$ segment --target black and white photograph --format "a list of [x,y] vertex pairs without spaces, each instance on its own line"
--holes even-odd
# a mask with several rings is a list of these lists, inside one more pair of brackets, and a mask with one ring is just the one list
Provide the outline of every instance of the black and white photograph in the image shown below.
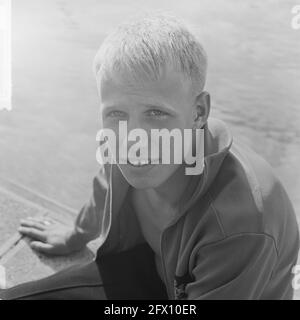
[[[182,1],[160,0],[0,0],[0,300],[57,300],[105,300],[102,314],[135,317],[149,315],[201,315],[196,300],[300,300],[300,141],[300,0],[190,0]],[[148,308],[133,304],[129,307],[126,301],[148,300]]]

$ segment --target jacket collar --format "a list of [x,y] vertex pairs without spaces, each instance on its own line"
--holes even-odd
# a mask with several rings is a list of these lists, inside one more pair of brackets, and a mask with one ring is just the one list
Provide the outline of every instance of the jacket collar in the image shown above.
[[219,171],[224,159],[228,153],[233,141],[232,135],[227,127],[223,121],[213,118],[209,118],[208,122],[204,127],[204,167],[203,171],[201,175],[196,175],[192,177],[192,184],[196,185],[192,194],[192,196],[188,195],[188,198],[183,198],[182,205],[178,213],[174,220],[169,224],[172,224],[186,212],[198,199],[202,197],[211,185]]
[[224,159],[228,153],[233,141],[232,135],[227,127],[223,121],[214,118],[210,118],[206,126],[205,131],[205,147],[204,168],[202,180],[200,184],[200,188],[196,190],[196,197],[198,197],[205,193],[205,192],[210,186],[214,180],[219,171]]

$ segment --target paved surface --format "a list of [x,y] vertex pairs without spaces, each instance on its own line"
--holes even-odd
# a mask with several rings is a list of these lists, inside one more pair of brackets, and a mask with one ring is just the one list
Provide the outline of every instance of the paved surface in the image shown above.
[[[67,223],[71,223],[75,217],[76,213],[55,203],[34,194],[27,190],[13,184],[7,183],[0,180],[0,265],[4,266],[6,274],[6,286],[10,287],[27,281],[39,279],[45,277],[70,266],[92,260],[95,254],[97,247],[96,241],[90,243],[87,248],[77,253],[63,257],[48,257],[42,254],[39,254],[32,250],[28,244],[29,240],[25,237],[21,236],[17,231],[20,219],[29,216],[50,216],[54,219]],[[17,189],[18,195],[14,194]],[[34,202],[30,201],[34,199]]]

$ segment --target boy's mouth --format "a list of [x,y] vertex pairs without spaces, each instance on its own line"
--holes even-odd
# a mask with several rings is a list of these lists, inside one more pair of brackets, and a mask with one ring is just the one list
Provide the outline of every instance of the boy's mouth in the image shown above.
[[144,167],[156,164],[159,164],[160,160],[159,159],[155,160],[148,159],[138,160],[133,160],[127,159],[127,163],[132,166],[135,167]]
[[128,159],[128,164],[135,167],[144,167],[149,165],[150,163],[150,162],[146,160],[140,161],[129,161]]

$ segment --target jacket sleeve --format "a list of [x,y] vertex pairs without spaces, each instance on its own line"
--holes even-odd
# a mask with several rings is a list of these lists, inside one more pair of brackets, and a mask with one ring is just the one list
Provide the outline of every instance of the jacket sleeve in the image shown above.
[[265,234],[259,234],[245,233],[227,237],[224,239],[200,248],[196,254],[194,266],[192,273],[195,280],[186,286],[187,299],[191,300],[195,299],[200,300],[209,299],[213,300],[248,299],[259,299],[265,287],[272,275],[273,270],[277,260],[277,252],[273,238]]
[[87,202],[81,209],[75,221],[75,231],[78,236],[86,243],[98,237],[106,223],[104,215],[106,197],[108,193],[109,186],[104,172],[104,167],[99,170],[98,174],[94,177],[93,182],[92,194]]

